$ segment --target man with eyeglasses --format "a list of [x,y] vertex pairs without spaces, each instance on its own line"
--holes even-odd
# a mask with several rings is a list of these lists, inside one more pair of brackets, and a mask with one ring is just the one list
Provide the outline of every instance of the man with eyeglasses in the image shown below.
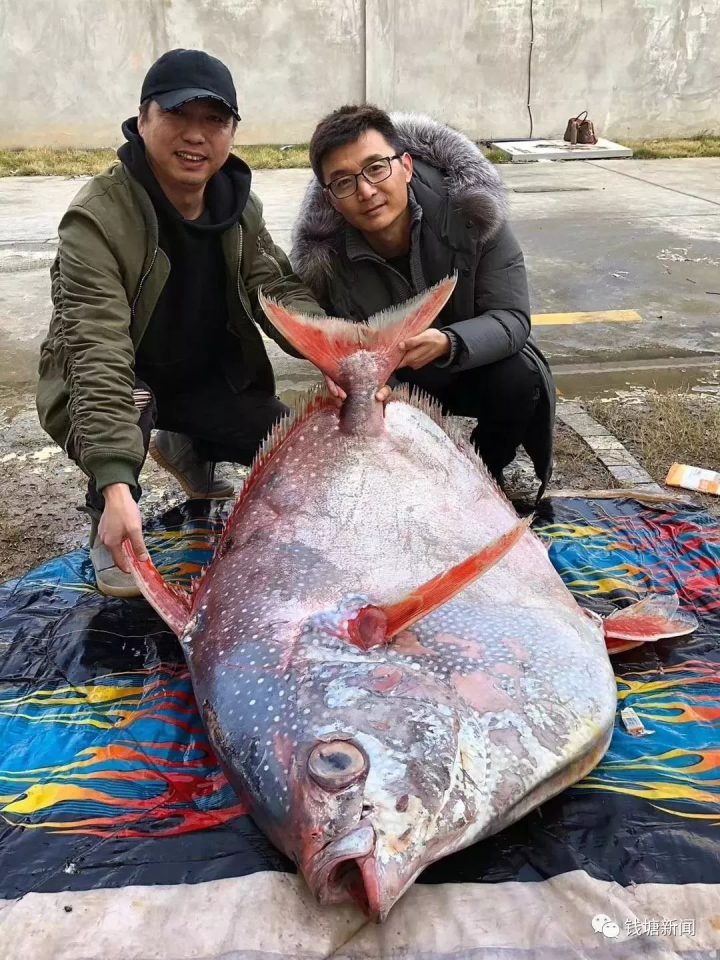
[[[413,384],[438,399],[445,412],[476,419],[471,439],[496,481],[504,484],[503,472],[522,444],[531,458],[541,483],[539,497],[551,477],[555,390],[549,366],[530,336],[529,298],[523,254],[507,220],[507,202],[498,172],[467,137],[426,117],[411,115],[392,117],[373,105],[344,106],[321,120],[310,141],[310,159],[316,179],[310,184],[294,231],[292,259],[297,274],[306,282],[328,314],[364,322],[376,312],[398,304],[457,272],[457,285],[451,299],[429,330],[404,342],[404,356],[382,397],[386,398],[395,383]],[[342,398],[342,390],[329,380],[330,391]]]
[[37,405],[41,425],[89,477],[84,511],[90,516],[90,556],[100,592],[121,598],[139,594],[121,548],[127,538],[141,560],[146,556],[139,508],[140,472],[147,453],[176,478],[189,498],[223,498],[233,495],[233,484],[215,475],[216,461],[250,462],[271,428],[289,409],[276,397],[273,371],[258,325],[288,352],[297,355],[264,316],[258,302],[258,290],[302,312],[322,312],[264,226],[261,202],[251,190],[251,170],[231,149],[239,117],[235,87],[228,67],[201,50],[174,49],[164,54],[150,67],[142,86],[139,114],[122,124],[126,141],[118,151],[118,162],[83,186],[60,222],[58,255],[51,269],[53,312],[49,332],[41,348]]

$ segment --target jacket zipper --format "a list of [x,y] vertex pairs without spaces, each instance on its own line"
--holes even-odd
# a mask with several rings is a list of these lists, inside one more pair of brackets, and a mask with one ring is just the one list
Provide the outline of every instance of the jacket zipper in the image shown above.
[[413,285],[408,282],[407,278],[394,267],[382,258],[377,257],[364,254],[360,255],[354,259],[363,259],[377,263],[383,268],[396,275],[404,284],[412,297],[414,294]]
[[243,249],[243,236],[242,229],[238,223],[237,226],[239,236],[238,249],[238,259],[236,281],[237,290],[240,301],[249,319],[254,323],[254,319],[250,305],[243,293],[241,285],[241,268]]
[[278,272],[279,278],[282,277],[282,270],[277,260],[273,256],[262,249],[260,249],[261,255],[271,262],[276,267]]
[[137,291],[131,306],[131,320],[134,320],[135,316],[135,308],[145,281],[149,275],[154,265],[158,251],[158,246],[156,246],[149,266],[147,270],[141,278]]

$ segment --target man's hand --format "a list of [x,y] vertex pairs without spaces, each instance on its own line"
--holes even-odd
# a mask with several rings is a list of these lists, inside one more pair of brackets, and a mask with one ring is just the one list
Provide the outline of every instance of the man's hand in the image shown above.
[[115,483],[106,487],[102,490],[105,500],[105,507],[99,525],[99,534],[101,541],[110,552],[117,567],[127,574],[131,572],[130,566],[122,551],[122,544],[128,538],[139,561],[148,559],[148,553],[143,540],[141,515],[128,485],[123,483]]
[[407,366],[416,370],[437,359],[448,354],[451,348],[451,341],[447,334],[436,328],[431,328],[418,335],[407,339],[399,344],[399,348],[404,351],[404,355],[398,365],[398,369]]
[[[329,377],[325,374],[324,378],[328,389],[331,394],[338,402],[339,407],[347,397],[346,392]],[[390,397],[392,393],[392,387],[385,385],[375,393],[375,399],[384,404]]]

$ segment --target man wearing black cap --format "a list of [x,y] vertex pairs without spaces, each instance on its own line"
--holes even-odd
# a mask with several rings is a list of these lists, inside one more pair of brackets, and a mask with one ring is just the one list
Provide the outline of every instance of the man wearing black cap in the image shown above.
[[[122,124],[127,142],[118,150],[119,163],[91,179],[76,196],[60,223],[58,255],[51,269],[53,317],[41,351],[37,405],[42,425],[89,477],[85,509],[91,518],[90,551],[99,590],[107,595],[130,596],[138,594],[120,547],[129,538],[139,558],[146,556],[138,507],[139,474],[147,453],[177,478],[189,497],[229,497],[233,485],[214,476],[214,464],[220,460],[249,464],[270,427],[287,410],[275,395],[274,375],[257,323],[288,352],[295,352],[266,321],[258,303],[258,289],[299,312],[322,312],[266,230],[260,201],[250,190],[251,170],[230,151],[239,117],[234,83],[226,66],[204,52],[180,49],[167,52],[151,67],[143,83],[139,116]],[[159,428],[151,444],[151,428]]]

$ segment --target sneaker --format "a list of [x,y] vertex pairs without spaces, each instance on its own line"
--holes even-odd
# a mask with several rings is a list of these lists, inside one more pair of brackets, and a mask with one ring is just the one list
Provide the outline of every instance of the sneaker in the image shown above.
[[101,541],[98,535],[98,521],[93,517],[91,524],[91,529],[89,541],[90,549],[90,557],[95,573],[97,588],[99,592],[106,596],[129,598],[130,597],[139,597],[141,593],[132,575],[124,572],[116,566],[111,554]]
[[174,476],[190,499],[225,499],[234,496],[234,485],[228,480],[214,477],[215,464],[199,458],[194,451],[191,438],[183,434],[159,430],[149,444],[149,453],[158,465]]

